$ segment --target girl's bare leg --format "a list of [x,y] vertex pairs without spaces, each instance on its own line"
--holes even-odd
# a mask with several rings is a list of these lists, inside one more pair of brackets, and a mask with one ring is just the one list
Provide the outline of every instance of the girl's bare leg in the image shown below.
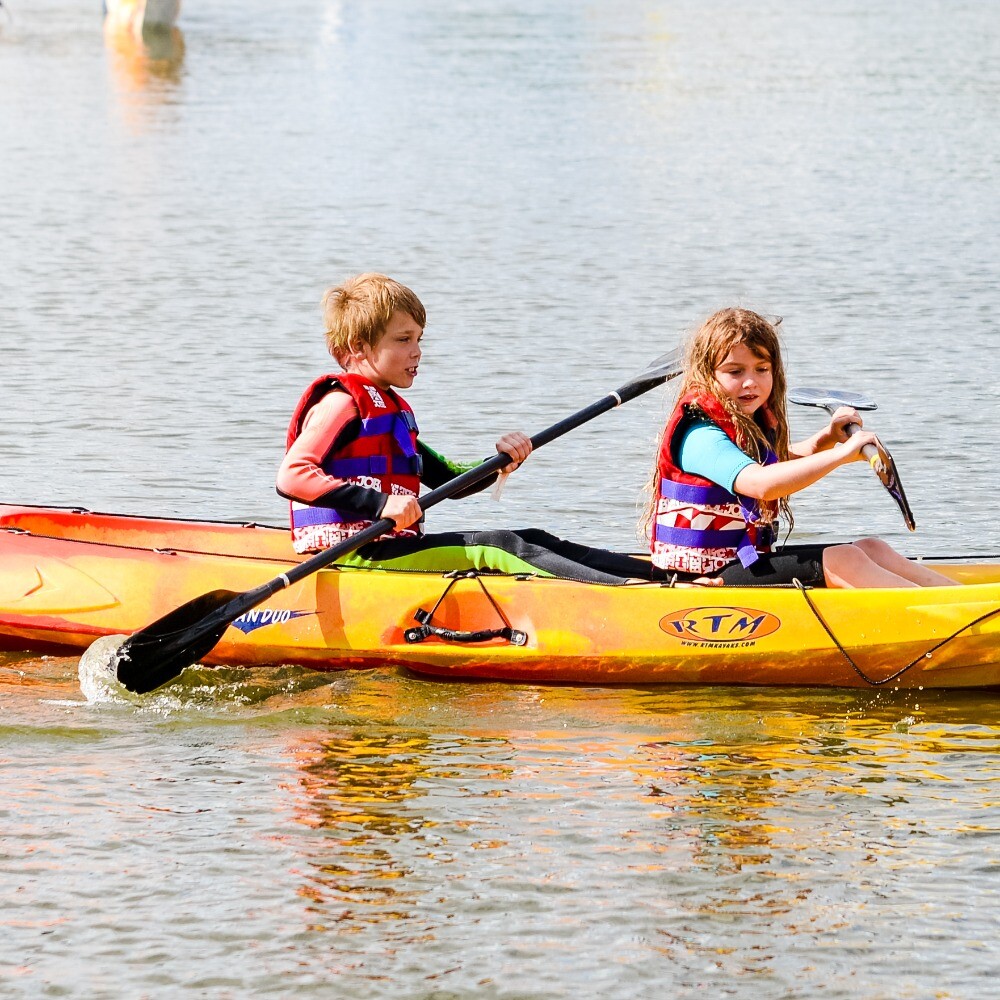
[[918,587],[956,586],[955,581],[935,571],[907,559],[886,543],[876,538],[864,538],[852,544],[829,547],[824,551],[823,566],[828,587],[853,588]]
[[883,541],[877,538],[865,538],[854,543],[859,547],[876,563],[886,569],[922,587],[945,586],[957,586],[957,582],[930,568],[906,558]]

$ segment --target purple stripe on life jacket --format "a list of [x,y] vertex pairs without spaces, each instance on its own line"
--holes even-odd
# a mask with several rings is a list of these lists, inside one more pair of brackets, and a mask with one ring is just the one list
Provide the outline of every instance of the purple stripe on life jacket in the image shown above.
[[737,548],[737,554],[743,567],[747,568],[759,560],[760,556],[757,550],[751,542],[749,534],[746,534]]
[[319,507],[309,507],[307,508],[294,508],[291,512],[291,523],[293,528],[299,528],[313,525],[364,522],[365,518],[356,514],[342,514],[333,508]]
[[414,456],[416,452],[411,432],[405,420],[398,419],[395,424],[393,430],[393,435],[396,442],[405,456]]
[[657,523],[655,527],[655,537],[657,541],[687,548],[727,548],[736,549],[747,535],[745,528],[718,530],[684,528]]
[[744,569],[759,560],[759,554],[752,543],[748,532],[741,528],[721,530],[713,530],[682,528],[660,524],[655,525],[655,537],[657,541],[685,548],[704,549],[734,549]]
[[415,420],[405,420],[405,412],[397,414],[387,414],[362,419],[358,438],[364,438],[391,435],[403,454],[407,456],[413,456],[417,453],[411,435],[410,425],[413,424],[415,430]]
[[704,506],[715,506],[740,503],[739,498],[723,487],[716,485],[706,486],[691,484],[682,484],[666,478],[661,478],[660,485],[660,497],[677,500],[681,502]]
[[331,475],[337,478],[344,479],[369,475],[374,476],[383,476],[389,471],[389,460],[387,455],[375,455],[366,457],[346,458],[339,458],[332,461],[326,470]]
[[384,435],[393,433],[397,420],[397,415],[392,413],[361,419],[361,428],[357,437],[361,438]]
[[390,457],[383,455],[364,457],[334,459],[325,470],[332,476],[344,479],[369,475],[374,476],[382,476],[391,470],[394,475],[421,475],[423,466],[422,457],[418,455]]
[[732,493],[724,488],[716,485],[704,486],[689,484],[681,484],[662,477],[660,487],[661,497],[699,506],[739,505],[744,518],[749,523],[757,523],[761,518],[760,503],[756,499]]

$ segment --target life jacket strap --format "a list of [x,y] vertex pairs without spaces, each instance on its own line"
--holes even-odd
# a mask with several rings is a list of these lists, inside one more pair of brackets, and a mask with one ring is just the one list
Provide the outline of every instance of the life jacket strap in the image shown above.
[[740,502],[738,497],[723,487],[716,485],[708,486],[680,483],[664,477],[660,480],[660,498],[671,499],[681,502],[703,506],[717,506],[736,503]]
[[[654,533],[657,542],[689,549],[730,549],[735,551],[743,567],[747,568],[759,560],[759,553],[748,529],[742,528],[715,530],[684,528],[656,523]],[[763,546],[764,539],[759,539],[758,544]]]
[[292,529],[322,524],[329,524],[350,523],[364,519],[358,516],[348,517],[332,508],[303,506],[305,507],[293,507],[291,514]]
[[329,465],[328,472],[337,478],[348,479],[364,476],[383,476],[389,474],[423,476],[423,457],[417,454],[406,456],[394,456],[378,455],[361,457],[334,459]]
[[411,411],[403,410],[397,413],[387,414],[362,419],[358,439],[391,435],[403,454],[407,456],[413,456],[417,454],[413,439],[413,434],[416,430],[416,422]]

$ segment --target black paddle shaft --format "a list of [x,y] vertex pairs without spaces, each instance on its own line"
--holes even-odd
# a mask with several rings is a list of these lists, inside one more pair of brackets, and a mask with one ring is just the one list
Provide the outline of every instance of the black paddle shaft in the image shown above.
[[[242,608],[233,617],[238,617],[272,595],[366,544],[383,536],[395,528],[395,522],[389,518],[382,518],[340,544],[327,549],[296,565],[286,573],[244,594],[239,604]],[[599,415],[639,395],[650,387],[630,383],[531,437],[532,448],[536,449],[562,436]],[[510,464],[514,460],[506,453],[497,453],[479,465],[461,474],[423,496],[417,503],[424,511],[470,487]]]
[[[179,675],[185,667],[198,661],[212,650],[232,622],[276,593],[393,530],[395,523],[391,518],[382,518],[356,534],[296,565],[269,581],[241,594],[220,589],[195,598],[130,636],[118,648],[115,655],[115,671],[120,683],[137,694],[151,691]],[[603,413],[680,374],[682,370],[681,351],[675,350],[657,359],[643,372],[618,389],[531,437],[533,448],[538,448]],[[455,477],[418,500],[422,511],[452,497],[510,464],[513,458],[499,452],[479,465]]]

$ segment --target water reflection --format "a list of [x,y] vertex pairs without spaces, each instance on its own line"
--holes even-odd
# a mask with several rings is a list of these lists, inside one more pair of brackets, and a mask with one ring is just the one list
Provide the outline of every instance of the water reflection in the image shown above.
[[423,903],[427,888],[420,873],[425,861],[435,867],[453,860],[452,834],[472,825],[462,821],[448,823],[447,832],[438,832],[442,802],[437,794],[442,782],[450,786],[456,780],[482,793],[482,783],[503,778],[504,766],[483,768],[481,760],[469,760],[469,753],[494,752],[499,741],[462,738],[457,741],[419,731],[363,728],[337,730],[316,740],[290,748],[298,771],[292,818],[319,835],[302,846],[303,884],[298,893],[307,901],[309,930],[324,931],[335,925],[338,933],[357,933],[364,928],[410,920]]
[[145,28],[168,28],[175,25],[180,11],[180,0],[105,0],[103,5],[106,20],[121,28],[130,30],[137,34]]
[[[662,952],[673,958],[706,959],[726,974],[781,973],[783,958],[766,941],[786,940],[786,949],[819,956],[831,935],[869,945],[868,910],[877,908],[870,895],[854,895],[851,887],[860,883],[877,895],[892,888],[894,895],[930,915],[951,905],[946,887],[940,887],[940,900],[920,876],[934,868],[938,852],[960,832],[971,837],[989,831],[988,804],[973,793],[996,777],[997,729],[982,723],[982,704],[941,699],[929,705],[935,721],[927,721],[914,703],[868,702],[862,712],[789,711],[793,696],[781,712],[777,696],[761,698],[761,712],[732,711],[733,705],[684,717],[688,733],[643,744],[629,764],[647,797],[649,822],[643,828],[646,848],[664,858],[664,872],[686,871],[685,881],[697,891],[678,894],[661,919]],[[754,932],[735,939],[726,934],[727,921],[752,917]]]
[[105,41],[116,83],[123,94],[150,93],[168,93],[181,81],[185,51],[184,35],[177,26],[159,25],[142,25],[107,17],[104,27]]
[[[722,996],[735,982],[753,996],[856,995],[841,962],[844,947],[879,956],[879,982],[914,976],[912,943],[929,950],[959,911],[961,948],[980,948],[955,985],[976,996],[995,912],[988,899],[995,827],[998,732],[988,698],[962,694],[719,689],[596,689],[423,682],[392,671],[350,672],[328,679],[298,668],[191,671],[160,710],[175,721],[153,730],[155,765],[140,765],[159,785],[152,799],[134,797],[135,769],[106,734],[73,765],[88,776],[106,751],[118,763],[99,772],[100,791],[143,815],[200,817],[185,833],[193,869],[213,871],[214,885],[246,884],[246,852],[219,850],[219,830],[239,829],[241,842],[279,845],[259,853],[256,892],[270,902],[236,932],[281,950],[292,941],[300,975],[337,975],[345,995],[390,996],[378,983],[401,983],[398,995],[427,995],[426,983],[447,975],[452,996],[481,995],[492,983],[507,982],[510,995],[562,995],[567,984],[584,995],[653,995],[652,980],[668,974]],[[31,661],[0,653],[0,722],[51,726],[54,703],[23,687],[17,670],[45,671],[60,704],[76,683],[72,660]],[[239,788],[180,774],[193,741],[218,747],[237,737],[224,757]],[[87,740],[95,722],[131,733],[129,714],[77,703],[58,709]],[[82,808],[93,783],[75,787],[62,753],[55,780],[68,808]],[[21,743],[26,775],[47,745]],[[275,774],[260,771],[261,760],[277,766],[281,790],[273,797]],[[91,852],[93,831],[83,830],[74,848]],[[101,897],[120,892],[108,875]],[[624,976],[622,991],[601,979]],[[169,889],[155,900],[171,909]]]

